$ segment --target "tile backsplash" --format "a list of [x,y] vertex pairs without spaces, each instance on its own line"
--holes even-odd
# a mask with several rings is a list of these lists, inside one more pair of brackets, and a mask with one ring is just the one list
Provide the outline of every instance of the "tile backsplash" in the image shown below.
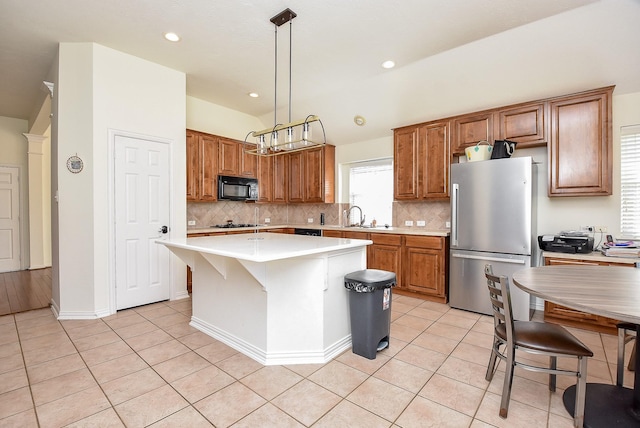
[[[191,228],[204,228],[219,224],[223,224],[230,220],[236,223],[252,223],[265,224],[265,218],[270,218],[270,223],[275,225],[279,224],[320,225],[320,214],[324,213],[326,225],[342,225],[342,211],[349,208],[349,204],[261,204],[231,201],[222,201],[218,202],[187,203],[187,220],[196,222]],[[424,228],[432,230],[447,229],[445,223],[450,220],[450,206],[448,201],[440,202],[393,202],[393,227],[404,227],[405,221],[412,220],[417,228],[417,221],[425,221]],[[308,223],[309,218],[313,219],[313,223]]]
[[450,221],[451,216],[450,209],[450,205],[449,201],[419,202],[404,202],[394,201],[392,206],[393,212],[393,226],[398,227],[404,227],[406,221],[413,221],[416,228],[417,221],[425,221],[425,228],[431,230],[447,229],[446,222]]

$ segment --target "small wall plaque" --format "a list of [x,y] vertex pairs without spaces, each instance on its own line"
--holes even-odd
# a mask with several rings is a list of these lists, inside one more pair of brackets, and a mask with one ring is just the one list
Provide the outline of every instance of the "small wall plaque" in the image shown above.
[[75,174],[81,172],[83,168],[83,162],[81,158],[75,155],[70,157],[69,157],[66,164],[69,171]]

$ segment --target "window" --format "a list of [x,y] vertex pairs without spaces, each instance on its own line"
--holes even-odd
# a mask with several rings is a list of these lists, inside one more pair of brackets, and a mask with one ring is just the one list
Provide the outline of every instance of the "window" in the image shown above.
[[[360,162],[354,163],[349,165],[349,202],[351,206],[356,205],[360,207],[366,217],[366,224],[370,224],[375,219],[378,225],[392,224],[393,180],[393,173],[392,158],[372,161]],[[356,222],[359,214],[355,209],[351,218],[351,223]]]
[[632,239],[640,239],[640,125],[634,126],[621,127],[621,197],[621,226],[620,231],[623,238]]

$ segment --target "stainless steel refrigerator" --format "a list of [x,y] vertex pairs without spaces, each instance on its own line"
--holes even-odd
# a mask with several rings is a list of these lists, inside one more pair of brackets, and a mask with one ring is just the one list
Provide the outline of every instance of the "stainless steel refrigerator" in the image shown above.
[[492,311],[484,271],[485,264],[492,264],[494,274],[509,276],[514,317],[520,320],[530,320],[531,296],[513,284],[511,277],[514,272],[525,267],[534,266],[537,259],[536,222],[536,166],[530,156],[453,164],[451,166],[451,214],[449,303],[452,307],[490,315]]

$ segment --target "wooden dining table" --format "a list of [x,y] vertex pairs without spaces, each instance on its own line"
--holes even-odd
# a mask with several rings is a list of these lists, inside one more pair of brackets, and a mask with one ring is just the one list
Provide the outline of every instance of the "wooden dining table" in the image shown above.
[[[526,268],[515,272],[512,277],[512,282],[518,287],[539,298],[574,309],[635,324],[640,334],[640,268],[605,266],[565,265],[562,266],[545,266]],[[620,387],[610,384],[587,383],[585,414],[585,427],[640,427],[640,370],[634,370],[634,389]],[[562,399],[568,412],[573,416],[575,401],[575,385],[566,389]],[[636,352],[636,367],[640,367],[640,352]]]

